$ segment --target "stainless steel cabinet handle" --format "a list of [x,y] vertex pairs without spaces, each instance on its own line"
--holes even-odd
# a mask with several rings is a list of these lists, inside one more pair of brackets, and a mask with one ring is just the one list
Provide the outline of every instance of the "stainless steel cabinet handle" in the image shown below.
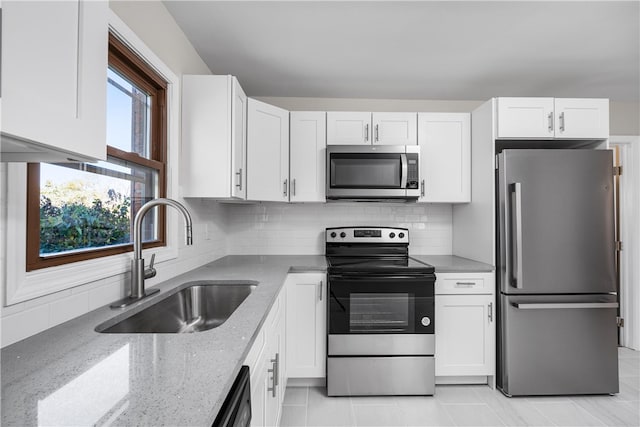
[[477,284],[474,282],[456,282],[456,287],[469,287],[474,286]]
[[[515,231],[514,235],[515,239],[515,248],[514,247],[513,242],[511,248],[511,262],[512,272],[516,272],[511,278],[512,285],[519,289],[523,289],[523,267],[522,262],[523,258],[522,247],[522,212],[521,183],[513,183],[511,186],[511,191],[514,195],[515,199],[515,205],[513,213],[515,220]],[[513,256],[514,248],[515,250],[515,257]]]
[[493,322],[493,303],[489,303],[488,306],[488,316],[489,322]]
[[559,128],[561,132],[564,132],[565,130],[565,114],[563,111],[559,116]]
[[293,179],[292,182],[292,195],[295,196],[296,194],[296,179]]
[[549,132],[553,132],[554,124],[554,117],[553,112],[552,112],[548,114],[548,130]]
[[287,195],[287,185],[288,181],[286,178],[283,183],[283,196],[286,197]]
[[378,142],[379,140],[379,126],[377,123],[375,126],[375,141]]
[[369,124],[365,124],[365,141],[368,142],[369,140]]
[[512,306],[519,309],[591,309],[612,308],[616,308],[620,305],[616,302],[612,302],[610,303],[512,303]]
[[270,368],[272,369],[268,369],[267,371],[272,374],[272,382],[273,386],[272,387],[268,387],[268,391],[272,392],[272,397],[276,398],[276,382],[275,384],[276,379],[275,372],[275,368]]
[[237,176],[238,174],[238,184],[236,184],[236,188],[237,186],[241,191],[242,189],[242,168],[240,168],[238,173],[237,171],[236,174]]
[[275,371],[274,375],[275,379],[274,382],[275,386],[278,386],[279,384],[279,368],[280,370],[279,363],[279,353],[276,353],[275,355],[275,359],[271,359],[271,362],[275,364]]
[[319,300],[322,301],[323,297],[323,283],[322,279],[319,283]]
[[425,195],[425,182],[424,178],[421,182],[421,197],[424,197]]
[[272,374],[272,382],[273,386],[272,387],[268,387],[268,391],[272,392],[272,397],[276,398],[276,389],[278,385],[279,379],[278,381],[279,361],[279,353],[275,353],[275,359],[271,359],[270,361],[272,364],[272,368],[267,370],[268,372]]

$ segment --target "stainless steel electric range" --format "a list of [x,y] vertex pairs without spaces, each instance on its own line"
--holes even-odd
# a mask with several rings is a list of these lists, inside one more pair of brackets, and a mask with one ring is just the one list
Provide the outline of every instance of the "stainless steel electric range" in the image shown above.
[[387,227],[341,227],[326,229],[326,254],[328,262],[328,327],[327,388],[329,396],[384,395],[428,395],[434,393],[435,366],[434,357],[435,342],[434,335],[434,267],[408,257],[409,233],[407,229]]

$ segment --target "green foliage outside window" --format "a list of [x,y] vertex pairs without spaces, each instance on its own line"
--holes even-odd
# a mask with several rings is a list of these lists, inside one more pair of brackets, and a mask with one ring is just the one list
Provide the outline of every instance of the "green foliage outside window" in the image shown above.
[[[130,242],[130,212],[131,202],[130,198],[112,189],[106,191],[106,196],[82,189],[82,185],[74,189],[74,183],[67,183],[66,188],[56,187],[50,185],[44,187],[40,199],[40,254],[49,254],[78,249],[100,247],[110,245],[125,244]],[[84,196],[80,199],[69,196],[82,190]],[[92,196],[92,200],[87,200],[87,195]]]

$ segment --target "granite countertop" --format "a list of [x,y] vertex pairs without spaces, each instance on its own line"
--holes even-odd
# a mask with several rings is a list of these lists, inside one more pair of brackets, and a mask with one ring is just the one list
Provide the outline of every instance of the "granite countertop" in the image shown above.
[[409,255],[413,258],[431,265],[435,266],[435,273],[464,272],[490,272],[496,270],[492,265],[486,264],[466,258],[450,255]]
[[[271,307],[289,272],[326,271],[325,256],[228,256],[155,286],[161,293],[124,311],[115,311],[106,306],[2,349],[2,426],[51,425],[170,425],[211,426],[266,315]],[[127,313],[140,310],[183,283],[200,280],[251,280],[259,282],[256,288],[225,323],[211,330],[188,334],[103,334],[93,331],[96,326],[116,316],[127,317]]]

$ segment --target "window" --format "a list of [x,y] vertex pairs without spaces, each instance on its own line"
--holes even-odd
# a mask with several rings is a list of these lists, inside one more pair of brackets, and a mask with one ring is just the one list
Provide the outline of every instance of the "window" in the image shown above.
[[[166,81],[117,38],[109,35],[109,67],[107,73],[107,160],[94,163],[29,164],[27,179],[27,271],[132,251],[133,218],[141,206],[149,200],[165,196],[166,146]],[[143,247],[165,246],[165,208],[160,207],[148,212],[143,223]]]

